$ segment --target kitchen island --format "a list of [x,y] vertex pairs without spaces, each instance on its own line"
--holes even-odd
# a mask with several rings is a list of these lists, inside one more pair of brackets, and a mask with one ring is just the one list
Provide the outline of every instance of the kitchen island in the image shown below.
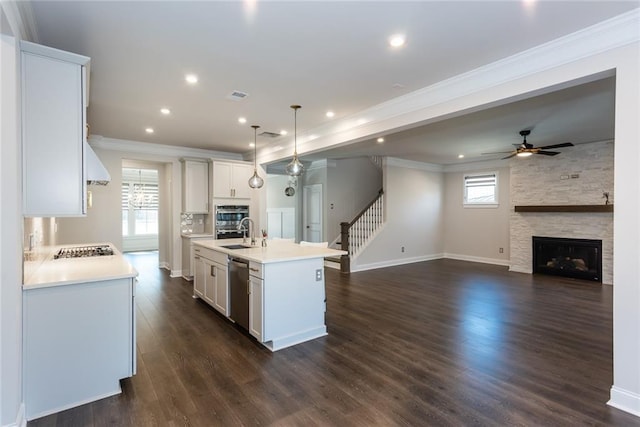
[[234,284],[244,287],[241,292],[234,292],[237,299],[246,291],[248,314],[247,330],[259,342],[273,352],[296,344],[327,335],[325,320],[326,303],[324,273],[324,258],[346,254],[345,251],[309,246],[305,246],[285,241],[268,241],[267,246],[243,244],[241,239],[211,240],[194,241],[194,264],[195,268],[194,297],[203,299],[222,314],[244,327],[239,319],[246,313],[234,312],[234,307],[242,308],[245,301],[234,301],[233,275],[228,274],[232,267],[231,258],[247,265],[248,277],[245,283]]
[[23,285],[23,337],[24,389],[26,418],[30,420],[110,396],[121,392],[119,380],[134,375],[136,370],[135,306],[134,301],[137,271],[114,249],[109,244],[102,244],[113,249],[113,255],[53,259],[60,247],[52,248],[43,260],[34,265],[25,266],[25,279]]

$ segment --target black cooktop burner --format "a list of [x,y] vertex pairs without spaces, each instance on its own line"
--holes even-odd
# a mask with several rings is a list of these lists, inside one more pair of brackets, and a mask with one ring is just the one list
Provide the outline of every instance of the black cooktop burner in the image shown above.
[[104,256],[113,255],[114,253],[113,249],[108,245],[94,245],[92,246],[84,246],[64,248],[60,249],[57,254],[54,255],[54,259],[67,258],[89,257],[100,256]]

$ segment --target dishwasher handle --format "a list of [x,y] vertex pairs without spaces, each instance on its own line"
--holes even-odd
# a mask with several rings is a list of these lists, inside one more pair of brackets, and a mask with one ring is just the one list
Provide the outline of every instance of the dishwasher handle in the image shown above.
[[235,259],[230,258],[228,261],[228,265],[231,266],[237,267],[238,268],[247,269],[250,267],[249,266],[248,262],[243,260]]

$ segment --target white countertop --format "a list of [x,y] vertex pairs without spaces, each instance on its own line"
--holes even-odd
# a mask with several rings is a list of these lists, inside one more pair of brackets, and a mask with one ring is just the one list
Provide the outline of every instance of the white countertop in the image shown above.
[[209,238],[213,239],[213,233],[181,233],[181,236],[187,238]]
[[[346,255],[346,251],[310,246],[300,246],[299,244],[286,241],[272,240],[267,240],[267,247],[262,247],[258,238],[257,245],[246,249],[228,249],[221,246],[227,245],[242,244],[242,239],[195,240],[192,244],[228,254],[240,258],[264,264],[271,263],[291,261],[306,259],[332,257]],[[248,238],[247,240],[246,246],[250,246]]]
[[[52,247],[50,254],[29,276],[23,285],[23,290],[100,281],[135,277],[139,274],[113,246],[109,244],[114,250],[114,255],[90,257],[53,259],[53,255],[62,247],[89,246],[95,244],[77,244]],[[97,243],[100,245],[109,243]]]

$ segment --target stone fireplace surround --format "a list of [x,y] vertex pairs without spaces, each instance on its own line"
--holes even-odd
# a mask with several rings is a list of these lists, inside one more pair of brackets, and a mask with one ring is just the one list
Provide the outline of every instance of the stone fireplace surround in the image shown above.
[[609,202],[613,203],[614,158],[613,141],[595,143],[582,144],[560,150],[561,154],[551,157],[534,155],[528,158],[512,158],[510,165],[510,204],[511,208],[510,223],[510,271],[532,273],[532,236],[602,240],[602,284],[613,284],[613,214],[608,212],[514,212],[515,205],[597,205],[604,204],[603,192],[609,192]]

